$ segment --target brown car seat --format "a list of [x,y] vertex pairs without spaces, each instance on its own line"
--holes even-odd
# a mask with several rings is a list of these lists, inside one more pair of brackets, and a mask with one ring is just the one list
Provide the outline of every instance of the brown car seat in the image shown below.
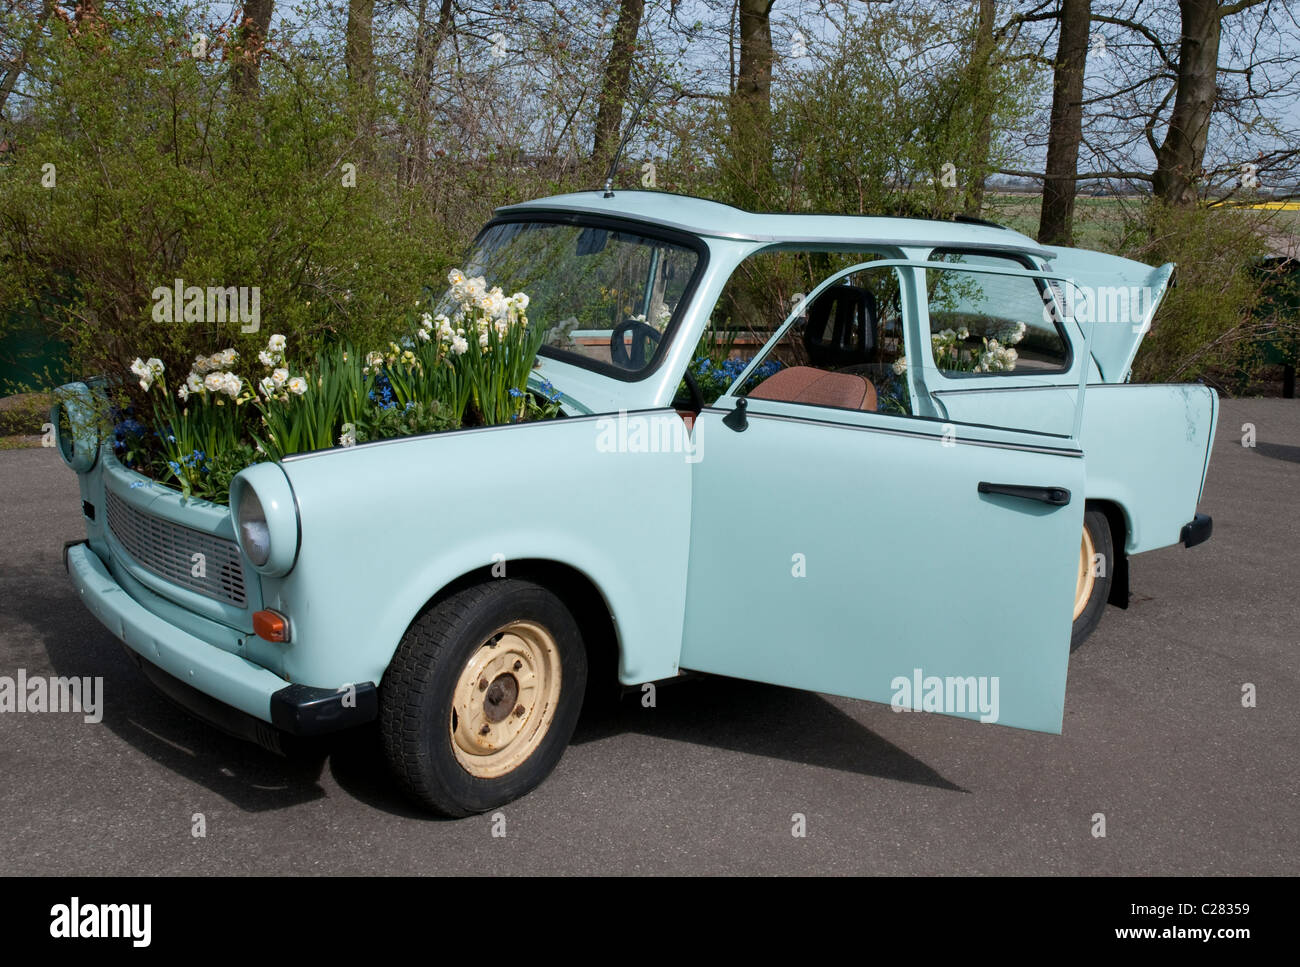
[[810,404],[865,411],[875,411],[877,406],[877,392],[872,382],[862,375],[830,372],[805,366],[793,366],[777,371],[748,394],[752,398]]

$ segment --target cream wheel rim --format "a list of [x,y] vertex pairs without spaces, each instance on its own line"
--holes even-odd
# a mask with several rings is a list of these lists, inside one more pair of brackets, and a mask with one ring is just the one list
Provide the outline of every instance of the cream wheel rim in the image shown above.
[[452,748],[458,763],[473,776],[487,779],[500,777],[515,769],[538,749],[553,720],[561,688],[560,655],[553,636],[539,624],[517,620],[494,634],[475,651],[464,667],[455,690],[449,724]]
[[1073,620],[1077,620],[1083,612],[1086,607],[1094,588],[1096,577],[1093,566],[1095,546],[1089,529],[1086,524],[1083,529],[1076,585],[1076,595],[1073,614]]

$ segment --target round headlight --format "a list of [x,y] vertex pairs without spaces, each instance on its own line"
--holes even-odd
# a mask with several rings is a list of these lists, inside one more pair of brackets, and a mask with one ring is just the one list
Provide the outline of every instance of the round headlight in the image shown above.
[[248,487],[241,497],[237,513],[237,520],[240,544],[251,561],[258,567],[265,566],[270,556],[270,534],[266,517],[255,491]]
[[231,514],[237,541],[243,553],[258,572],[267,576],[278,577],[289,573],[295,565],[298,553],[300,530],[297,507],[292,488],[282,468],[277,463],[260,463],[242,470],[232,481],[230,493]]
[[84,382],[65,384],[55,391],[49,419],[54,428],[56,446],[62,459],[70,468],[79,473],[85,473],[92,468],[97,458],[99,443],[94,401],[91,391]]

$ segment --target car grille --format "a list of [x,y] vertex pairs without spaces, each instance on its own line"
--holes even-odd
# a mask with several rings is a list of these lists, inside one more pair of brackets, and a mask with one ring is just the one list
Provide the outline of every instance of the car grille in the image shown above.
[[[239,550],[236,543],[144,513],[127,503],[110,491],[106,494],[107,522],[114,536],[137,564],[161,578],[219,601],[243,608],[247,602],[244,577]],[[195,554],[202,554],[203,576],[195,576]]]

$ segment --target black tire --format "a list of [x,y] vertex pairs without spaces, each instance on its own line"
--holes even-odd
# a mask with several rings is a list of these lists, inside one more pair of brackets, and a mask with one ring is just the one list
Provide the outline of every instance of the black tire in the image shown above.
[[[420,805],[444,815],[458,817],[484,812],[514,800],[536,788],[558,764],[571,737],[581,708],[587,678],[587,659],[579,627],[560,598],[535,582],[502,578],[461,591],[422,613],[406,632],[384,676],[380,691],[380,729],[386,757],[399,783]],[[477,777],[458,761],[450,732],[455,691],[464,669],[481,647],[512,622],[531,621],[548,631],[559,654],[560,686],[553,717],[535,749],[510,771],[496,778]]]
[[1099,565],[1091,591],[1084,609],[1073,622],[1071,644],[1071,652],[1079,648],[1099,624],[1108,601],[1115,565],[1112,535],[1107,517],[1102,511],[1090,508],[1085,511],[1084,526],[1092,538],[1095,555],[1100,555]]

